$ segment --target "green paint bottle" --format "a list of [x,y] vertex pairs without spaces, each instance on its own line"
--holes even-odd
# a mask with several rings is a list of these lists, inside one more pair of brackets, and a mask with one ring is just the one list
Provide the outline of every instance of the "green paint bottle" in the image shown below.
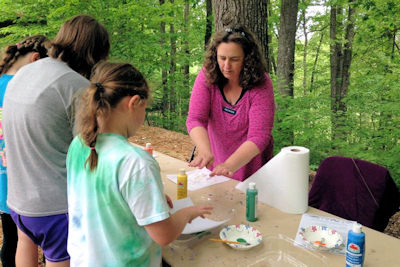
[[250,182],[246,191],[246,219],[251,222],[253,222],[257,220],[257,208],[258,194],[258,190],[256,189],[256,185],[254,182]]

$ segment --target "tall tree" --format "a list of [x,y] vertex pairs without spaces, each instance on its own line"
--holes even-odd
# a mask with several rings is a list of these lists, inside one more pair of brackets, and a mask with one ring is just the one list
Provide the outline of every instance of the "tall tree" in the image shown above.
[[349,72],[352,59],[352,45],[354,37],[354,26],[355,10],[353,7],[354,0],[349,0],[346,20],[343,19],[343,6],[334,3],[331,7],[330,20],[330,37],[331,41],[330,45],[331,81],[331,100],[332,122],[332,136],[333,140],[343,137],[345,134],[341,128],[344,123],[345,115],[347,108],[344,99],[348,91],[350,74]]
[[[175,15],[173,10],[171,13],[171,15],[173,19],[169,24],[170,28],[170,59],[169,76],[171,77],[169,83],[169,112],[175,112],[176,106],[176,94],[175,90],[176,84],[176,77],[175,79],[176,73],[176,39],[175,32],[174,19]],[[174,0],[170,0],[171,5],[173,5],[174,4]],[[171,124],[173,124],[173,120],[169,120]]]
[[294,141],[293,125],[282,123],[289,111],[290,103],[289,101],[293,98],[294,94],[293,84],[294,82],[294,65],[295,43],[297,24],[298,0],[281,0],[280,22],[277,61],[277,87],[283,97],[277,117],[279,130],[282,134],[282,145],[285,146],[292,145]]
[[206,50],[207,46],[212,34],[212,0],[206,0],[206,29],[205,31],[204,46]]
[[301,23],[303,30],[304,44],[303,63],[303,91],[305,95],[307,91],[307,64],[308,40],[307,21],[308,21],[306,15],[306,7],[303,6],[301,10],[301,16],[302,18]]
[[[165,57],[163,57],[162,61],[163,61],[161,73],[162,85],[162,90],[161,111],[162,115],[164,118],[167,116],[166,114],[168,110],[168,102],[169,104],[168,97],[168,92],[167,77],[168,73],[167,68],[167,62],[168,54],[169,53],[165,52]],[[165,21],[161,21],[160,24],[160,39],[161,49],[165,49],[166,43],[166,36],[165,38],[166,32],[166,25]],[[159,0],[160,6],[164,5],[165,1],[166,0]],[[169,126],[165,125],[166,121],[167,120],[163,120],[163,126],[167,128]],[[161,13],[161,17],[163,17],[163,13]]]
[[298,5],[298,0],[281,0],[280,22],[279,39],[278,49],[277,68],[277,76],[278,80],[277,85],[280,91],[283,95],[293,97],[294,95],[293,90],[294,68],[294,64],[295,42],[297,21]]
[[190,55],[189,48],[189,29],[188,31],[189,25],[189,0],[185,0],[184,5],[184,52],[185,56],[184,65],[184,87],[187,88],[189,87],[189,59]]
[[268,46],[268,19],[267,0],[213,0],[212,4],[214,12],[214,25],[216,31],[220,30],[229,25],[234,24],[242,24],[251,30],[258,38],[266,61],[267,69],[268,73],[270,64]]

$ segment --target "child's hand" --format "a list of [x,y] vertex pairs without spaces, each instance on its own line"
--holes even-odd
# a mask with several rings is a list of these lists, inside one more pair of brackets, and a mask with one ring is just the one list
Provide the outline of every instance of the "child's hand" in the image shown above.
[[166,194],[165,195],[168,206],[172,209],[173,207],[173,203],[170,197]]
[[211,206],[201,205],[198,205],[189,207],[185,208],[188,209],[189,221],[187,222],[191,223],[193,219],[194,219],[200,216],[200,217],[204,218],[204,215],[207,214],[211,214],[211,212],[213,209],[213,207]]

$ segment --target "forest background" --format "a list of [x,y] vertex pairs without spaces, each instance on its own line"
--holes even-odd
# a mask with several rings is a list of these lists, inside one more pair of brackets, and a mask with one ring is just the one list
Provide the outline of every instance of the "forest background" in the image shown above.
[[[295,145],[309,147],[311,168],[315,170],[324,158],[335,155],[354,157],[377,163],[387,167],[400,188],[400,40],[400,1],[394,0],[184,0],[115,0],[111,1],[95,0],[0,0],[0,47],[16,43],[28,35],[41,34],[53,38],[64,21],[77,14],[89,14],[104,24],[110,33],[112,44],[110,60],[130,62],[141,70],[151,85],[153,101],[148,108],[147,119],[149,125],[186,133],[185,123],[192,86],[203,61],[205,45],[216,28],[221,28],[221,17],[231,17],[231,22],[238,16],[234,12],[230,14],[225,10],[243,8],[251,17],[251,12],[265,12],[265,16],[253,23],[260,24],[265,31],[257,36],[267,42],[262,42],[268,65],[268,71],[274,83],[275,101],[277,105],[274,130],[275,154],[284,146]],[[293,58],[284,57],[293,53]]]

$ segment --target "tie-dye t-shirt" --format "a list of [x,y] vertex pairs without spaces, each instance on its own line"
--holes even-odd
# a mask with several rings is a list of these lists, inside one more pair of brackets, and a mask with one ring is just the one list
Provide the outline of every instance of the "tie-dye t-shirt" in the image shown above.
[[9,210],[6,203],[7,199],[7,167],[5,155],[5,148],[4,137],[2,127],[3,100],[6,88],[13,75],[4,74],[0,76],[0,211],[4,212],[9,213]]
[[75,137],[70,146],[67,157],[68,189],[69,223],[68,250],[71,257],[71,266],[160,266],[161,260],[161,247],[154,242],[145,230],[144,226],[169,218],[169,208],[166,202],[160,175],[160,169],[158,163],[145,151],[130,144],[126,138],[120,135],[109,133],[103,133],[98,136],[95,148],[99,156],[97,168],[90,173],[88,165],[83,166],[90,153],[90,148],[85,145],[79,137]]

